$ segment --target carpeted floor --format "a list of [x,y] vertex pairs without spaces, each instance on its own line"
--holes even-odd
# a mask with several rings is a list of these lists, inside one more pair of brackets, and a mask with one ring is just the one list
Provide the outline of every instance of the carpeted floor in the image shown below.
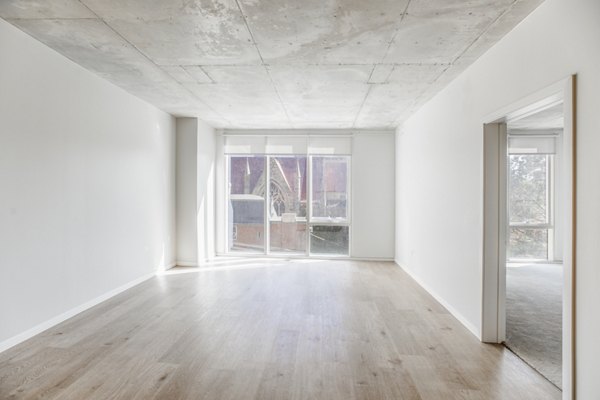
[[561,375],[562,356],[561,352],[562,330],[562,289],[563,275],[562,264],[507,264],[506,323],[506,345],[520,357],[556,385],[560,388],[562,382]]

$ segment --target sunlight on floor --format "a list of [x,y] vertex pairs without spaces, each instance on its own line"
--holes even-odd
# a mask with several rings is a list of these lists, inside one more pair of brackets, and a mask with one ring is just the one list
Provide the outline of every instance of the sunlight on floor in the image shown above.
[[260,258],[229,258],[225,259],[212,261],[201,265],[197,267],[183,267],[177,266],[165,271],[160,271],[156,274],[160,276],[171,275],[175,275],[193,273],[197,273],[213,271],[219,271],[238,270],[264,268],[279,267],[290,264],[301,264],[316,263],[326,261],[319,259],[292,259]]

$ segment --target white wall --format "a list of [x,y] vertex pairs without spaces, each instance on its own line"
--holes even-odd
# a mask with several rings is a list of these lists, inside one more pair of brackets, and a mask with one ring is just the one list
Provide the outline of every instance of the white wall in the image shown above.
[[197,213],[196,217],[197,225],[197,250],[199,262],[208,261],[215,257],[215,166],[216,134],[215,130],[201,121],[198,122],[197,159]]
[[175,213],[174,119],[78,66],[0,19],[0,350],[9,346],[91,304],[100,297],[150,276],[158,269],[174,263]]
[[183,266],[195,266],[213,258],[215,254],[214,233],[215,229],[214,222],[215,182],[214,178],[215,152],[215,130],[196,118],[177,118],[177,264]]
[[352,171],[352,225],[351,242],[352,256],[358,258],[375,258],[394,259],[394,254],[395,177],[394,147],[395,139],[393,134],[374,133],[354,134],[353,140]]
[[197,180],[197,148],[198,122],[197,118],[176,118],[176,191],[177,239],[176,256],[177,264],[181,266],[193,266],[198,264],[197,231],[197,206],[196,202]]
[[596,110],[600,104],[600,3],[596,0],[546,0],[541,6],[446,88],[423,107],[404,124],[397,132],[397,223],[396,260],[451,309],[478,334],[481,326],[483,188],[482,175],[482,125],[486,116],[574,73],[578,73],[578,208],[577,344],[578,399],[597,399],[600,388],[596,367],[600,354],[600,312],[600,270],[597,265],[600,258],[600,182],[598,178],[600,139],[600,113]]

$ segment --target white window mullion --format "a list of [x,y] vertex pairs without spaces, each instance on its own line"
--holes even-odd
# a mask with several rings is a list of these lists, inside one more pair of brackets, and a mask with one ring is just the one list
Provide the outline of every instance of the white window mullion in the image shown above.
[[307,208],[306,229],[307,235],[306,252],[306,256],[309,257],[310,255],[311,231],[312,207],[312,156],[307,154]]
[[265,206],[264,219],[265,223],[264,232],[264,251],[266,255],[270,255],[270,206],[271,202],[270,187],[271,184],[270,179],[270,170],[271,156],[266,156],[265,161],[266,165],[265,166]]

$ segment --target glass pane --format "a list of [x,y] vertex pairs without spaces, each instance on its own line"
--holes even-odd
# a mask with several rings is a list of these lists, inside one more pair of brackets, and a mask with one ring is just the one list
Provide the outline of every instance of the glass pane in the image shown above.
[[285,253],[306,254],[307,226],[305,222],[300,223],[280,221],[272,221],[270,224],[270,248],[271,252],[276,253],[280,252]]
[[547,183],[548,165],[547,159],[548,155],[509,155],[509,213],[510,223],[523,224],[540,224],[549,223],[548,196],[548,187]]
[[316,225],[311,227],[310,240],[310,244],[311,254],[334,255],[349,255],[349,226],[323,225]]
[[269,165],[270,181],[270,205],[269,209],[270,229],[270,252],[306,253],[306,223],[307,203],[306,199],[307,173],[307,156],[281,156],[279,157],[270,157]]
[[348,157],[314,156],[312,159],[312,217],[316,219],[342,220],[346,220],[348,216],[347,204],[348,192]]
[[265,183],[265,157],[261,156],[251,157],[230,156],[229,161],[229,186],[230,190],[229,219],[229,251],[264,252],[264,229]]
[[548,258],[548,229],[522,228],[510,228],[510,233],[508,255],[508,259],[542,259],[544,260]]

